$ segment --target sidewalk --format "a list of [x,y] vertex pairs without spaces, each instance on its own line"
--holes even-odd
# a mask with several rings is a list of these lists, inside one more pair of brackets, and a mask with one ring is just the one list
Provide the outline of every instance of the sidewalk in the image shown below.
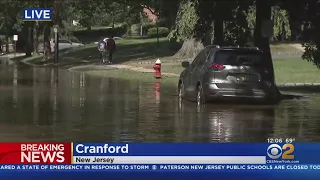
[[[8,54],[0,55],[0,58],[4,59],[5,58],[9,58],[10,59],[14,57],[14,53],[10,53]],[[25,53],[16,53],[16,57],[20,57],[25,56]]]
[[[68,69],[71,70],[84,70],[88,69],[93,70],[102,70],[119,69],[129,70],[133,71],[145,73],[152,73],[156,72],[152,69],[143,67],[137,67],[129,65],[120,64],[106,65],[102,65],[98,64],[96,65],[86,65],[78,66],[70,68]],[[177,77],[181,76],[179,74],[171,73],[162,73],[162,75],[167,76],[173,76]]]

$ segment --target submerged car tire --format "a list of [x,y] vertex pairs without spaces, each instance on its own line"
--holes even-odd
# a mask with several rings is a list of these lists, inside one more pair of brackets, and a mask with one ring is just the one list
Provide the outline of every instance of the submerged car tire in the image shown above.
[[202,84],[198,85],[197,89],[197,93],[196,100],[197,104],[204,104],[205,102],[205,97],[204,97],[202,85],[200,85]]
[[184,86],[183,82],[180,82],[178,86],[178,95],[179,101],[182,101],[184,98]]

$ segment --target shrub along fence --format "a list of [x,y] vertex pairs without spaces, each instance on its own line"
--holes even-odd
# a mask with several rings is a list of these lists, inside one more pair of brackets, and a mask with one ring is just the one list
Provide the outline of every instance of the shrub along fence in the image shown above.
[[158,31],[156,27],[152,27],[154,28],[150,28],[148,31],[147,36],[149,37],[153,37],[151,38],[156,37],[159,35],[159,37],[164,37],[168,36],[169,32],[169,29],[165,27],[158,27]]

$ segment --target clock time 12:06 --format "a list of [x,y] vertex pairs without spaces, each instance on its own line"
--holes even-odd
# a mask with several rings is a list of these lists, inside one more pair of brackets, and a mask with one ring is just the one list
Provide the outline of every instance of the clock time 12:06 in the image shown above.
[[267,143],[282,143],[283,142],[282,138],[267,138]]

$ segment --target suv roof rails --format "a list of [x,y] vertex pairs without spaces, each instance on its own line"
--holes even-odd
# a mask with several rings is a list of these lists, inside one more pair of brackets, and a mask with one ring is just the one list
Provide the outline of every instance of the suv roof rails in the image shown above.
[[218,45],[208,45],[209,47],[220,48],[220,46]]
[[258,50],[260,49],[257,47],[244,47],[246,48]]
[[240,46],[239,45],[236,45],[232,46],[224,46],[224,48],[240,48]]
[[248,42],[245,46],[245,48],[249,48],[259,50],[259,48],[255,46],[252,45],[254,44],[248,44]]

